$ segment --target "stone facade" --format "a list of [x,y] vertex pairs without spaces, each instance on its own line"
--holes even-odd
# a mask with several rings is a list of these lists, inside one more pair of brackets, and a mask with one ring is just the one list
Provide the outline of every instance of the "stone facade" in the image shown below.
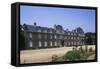
[[24,24],[21,28],[21,29],[23,32],[25,38],[25,42],[26,48],[31,48],[29,49],[33,48],[31,49],[36,48],[45,48],[58,47],[62,47],[67,46],[65,47],[70,46],[80,46],[85,44],[84,41],[85,35],[83,30],[81,30],[83,29],[79,27],[71,31],[70,32],[67,28],[65,31],[61,25],[54,25],[54,28],[50,28],[46,27],[37,26],[35,22],[34,25],[30,25]]

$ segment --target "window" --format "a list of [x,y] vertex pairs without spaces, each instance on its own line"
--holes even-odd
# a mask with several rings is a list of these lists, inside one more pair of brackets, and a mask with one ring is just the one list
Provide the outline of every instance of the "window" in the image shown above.
[[53,46],[52,40],[50,43],[50,46]]
[[55,39],[57,38],[56,34],[55,37],[54,35]]
[[29,37],[32,38],[32,33],[29,33]]
[[44,30],[45,33],[47,33],[47,30]]
[[67,38],[70,39],[70,37]]
[[60,35],[60,39],[64,38],[62,37],[64,36]]
[[76,42],[74,42],[74,45],[76,45]]
[[73,33],[70,34],[73,35]]
[[76,33],[73,34],[76,35]]
[[41,41],[39,41],[39,47],[43,46],[41,45]]
[[68,42],[68,45],[70,45],[70,42]]
[[41,38],[41,34],[38,34],[38,38],[42,39]]
[[76,37],[73,38],[76,39]]
[[50,39],[52,39],[52,35],[50,35]]
[[45,40],[47,38],[47,34],[45,34],[44,36]]
[[68,35],[70,35],[70,32],[68,32]]
[[55,40],[55,46],[57,46],[57,42]]
[[46,48],[47,46],[47,41],[44,42],[45,46]]
[[33,46],[32,41],[29,41],[29,46],[32,47]]
[[52,33],[52,30],[50,30],[50,33]]
[[73,39],[73,37],[70,38]]
[[38,31],[39,32],[41,32],[40,28]]

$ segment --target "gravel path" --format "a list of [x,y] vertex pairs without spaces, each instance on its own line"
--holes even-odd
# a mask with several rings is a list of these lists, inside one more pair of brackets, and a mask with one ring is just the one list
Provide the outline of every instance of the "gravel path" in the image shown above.
[[[73,49],[71,48],[73,47],[61,47],[59,48],[51,48],[43,49],[29,50],[24,50],[20,51],[20,60],[21,64],[26,63],[37,63],[50,62],[52,61],[52,55],[56,55],[60,57],[61,56],[62,56],[67,52]],[[92,59],[92,57],[95,57],[93,56],[95,55],[91,56],[87,59]],[[96,46],[91,46],[94,47]]]
[[87,60],[91,60],[95,59],[95,54],[92,55],[87,58]]

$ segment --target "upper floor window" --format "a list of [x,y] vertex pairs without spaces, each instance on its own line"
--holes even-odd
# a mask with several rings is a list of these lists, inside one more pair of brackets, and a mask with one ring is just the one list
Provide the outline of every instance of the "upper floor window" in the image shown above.
[[52,30],[50,30],[50,33],[52,33]]
[[32,33],[29,33],[29,37],[32,38]]
[[47,34],[45,34],[44,36],[45,40],[47,38]]
[[75,35],[76,35],[76,33],[72,33]]
[[45,33],[47,33],[47,30],[44,30]]
[[56,40],[57,36],[57,35],[54,36]]
[[54,38],[53,37],[53,35],[50,35],[50,39]]
[[41,38],[41,34],[38,34],[38,38],[42,39]]
[[73,37],[70,38],[73,39]]
[[70,34],[73,35],[73,33]]
[[64,38],[62,37],[64,36],[60,35],[60,39]]
[[41,32],[40,28],[38,31],[39,32]]
[[70,32],[68,32],[68,35],[70,35]]

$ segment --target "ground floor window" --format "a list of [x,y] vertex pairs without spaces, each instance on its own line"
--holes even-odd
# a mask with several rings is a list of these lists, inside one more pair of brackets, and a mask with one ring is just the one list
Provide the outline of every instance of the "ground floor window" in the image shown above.
[[42,45],[40,40],[39,43],[39,47],[43,46]]
[[47,41],[44,42],[45,47],[47,47]]
[[55,40],[55,46],[57,46],[57,42]]
[[50,45],[51,47],[53,44],[51,40]]
[[33,46],[32,41],[29,41],[29,46],[32,47]]

